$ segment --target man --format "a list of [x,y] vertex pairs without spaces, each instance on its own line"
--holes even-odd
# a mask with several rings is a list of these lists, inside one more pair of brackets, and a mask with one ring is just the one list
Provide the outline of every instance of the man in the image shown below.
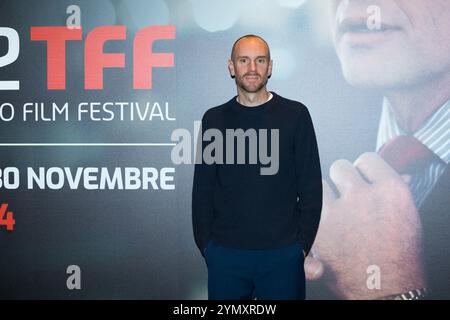
[[[364,153],[353,164],[346,160],[338,160],[330,167],[330,177],[339,192],[339,196],[324,182],[323,218],[314,249],[314,257],[308,257],[305,267],[308,279],[324,278],[338,297],[349,299],[395,299],[450,298],[450,213],[449,209],[450,171],[450,6],[447,0],[372,0],[368,1],[332,0],[332,31],[334,43],[346,80],[353,86],[380,91],[385,96],[378,133],[377,153]],[[380,12],[379,28],[372,28],[369,14]],[[379,285],[372,281],[374,275],[379,279]]]
[[[305,299],[304,258],[312,246],[319,224],[322,201],[322,186],[319,156],[314,129],[308,109],[301,103],[289,100],[267,90],[266,85],[272,73],[272,62],[268,45],[262,38],[254,35],[247,35],[238,39],[233,46],[228,66],[231,77],[235,79],[238,94],[225,104],[208,110],[202,118],[202,140],[200,154],[204,161],[195,165],[192,200],[193,230],[196,243],[208,266],[208,299]],[[261,155],[268,149],[277,160],[276,170],[264,171]],[[227,148],[216,147],[213,156],[217,160],[212,163],[204,159],[213,144],[217,142],[226,136]],[[230,136],[230,130],[245,131],[245,139],[236,149],[232,144],[237,136]],[[245,159],[249,159],[249,163],[244,163],[237,154],[248,144],[250,150],[245,150]],[[258,148],[254,144],[252,130],[260,131]],[[270,131],[272,139],[269,146],[263,134]],[[260,162],[250,161],[255,158],[257,148]],[[221,153],[227,162],[220,160]]]

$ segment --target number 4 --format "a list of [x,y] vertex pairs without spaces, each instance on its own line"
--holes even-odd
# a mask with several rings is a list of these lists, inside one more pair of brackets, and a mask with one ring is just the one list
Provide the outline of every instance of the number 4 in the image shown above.
[[[14,229],[15,221],[13,218],[13,212],[9,211],[7,213],[6,211],[8,206],[8,204],[1,204],[0,209],[0,226],[3,225],[5,225],[7,230],[10,231],[11,231]],[[4,219],[5,215],[5,212],[6,214],[6,219]]]

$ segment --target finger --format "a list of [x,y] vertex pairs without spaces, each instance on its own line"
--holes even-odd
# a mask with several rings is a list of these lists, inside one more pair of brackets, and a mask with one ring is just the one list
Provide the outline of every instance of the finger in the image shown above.
[[334,204],[337,199],[337,197],[335,193],[330,186],[325,180],[322,180],[323,195],[323,199],[321,215],[321,221],[323,222],[326,218],[326,217],[331,210],[330,209]]
[[323,198],[323,205],[326,206],[330,206],[336,201],[337,197],[335,193],[330,186],[325,180],[322,180]]
[[386,162],[381,157],[381,156],[374,152],[367,152],[358,157],[359,158],[353,163],[367,179],[369,181],[373,183],[387,179],[385,178],[399,177],[398,173]]
[[305,276],[307,280],[316,280],[320,279],[324,272],[324,268],[322,262],[319,260],[310,256],[307,256],[304,264]]
[[409,185],[412,179],[412,176],[407,174],[405,174],[401,175],[402,178],[405,183]]
[[353,165],[347,160],[342,159],[336,161],[331,165],[330,170],[330,177],[341,195],[346,193],[353,188],[363,187],[366,183]]

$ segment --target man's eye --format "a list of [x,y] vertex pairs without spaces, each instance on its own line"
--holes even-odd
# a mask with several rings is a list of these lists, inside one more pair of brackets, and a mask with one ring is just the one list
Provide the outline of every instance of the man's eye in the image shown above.
[[265,63],[265,59],[261,59],[263,58],[259,59],[258,58],[258,63],[262,63],[261,64]]
[[247,59],[240,59],[241,64],[242,63],[246,63],[247,61]]

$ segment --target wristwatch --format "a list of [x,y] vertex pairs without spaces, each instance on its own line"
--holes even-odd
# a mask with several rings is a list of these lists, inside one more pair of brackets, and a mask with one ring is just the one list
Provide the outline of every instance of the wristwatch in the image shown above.
[[403,293],[392,295],[391,295],[381,298],[381,300],[422,300],[426,298],[427,294],[427,290],[425,288],[422,288],[418,289],[414,289]]

